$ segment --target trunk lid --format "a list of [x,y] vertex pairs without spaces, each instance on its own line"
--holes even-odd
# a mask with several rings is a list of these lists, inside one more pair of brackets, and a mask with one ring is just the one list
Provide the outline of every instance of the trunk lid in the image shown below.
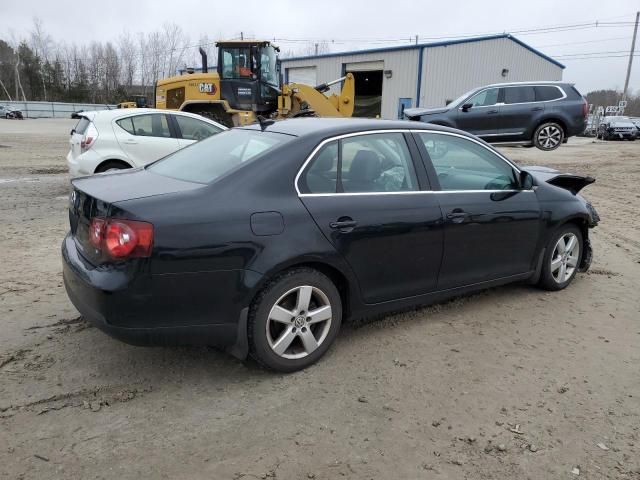
[[[143,169],[134,169],[83,177],[72,180],[72,189],[69,202],[69,219],[71,233],[82,256],[91,263],[95,265],[103,262],[102,253],[92,245],[90,239],[90,230],[92,220],[97,217],[106,218],[113,214],[114,204],[128,200],[168,194],[202,188],[206,185],[179,180],[151,173]],[[146,219],[130,218],[132,220],[144,220]]]

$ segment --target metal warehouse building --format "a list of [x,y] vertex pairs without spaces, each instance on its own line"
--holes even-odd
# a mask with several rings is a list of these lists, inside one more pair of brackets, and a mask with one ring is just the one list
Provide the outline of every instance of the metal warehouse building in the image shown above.
[[493,83],[521,81],[562,80],[563,65],[508,34],[457,40],[311,56],[282,59],[282,66],[286,82],[297,82],[314,85],[337,79],[349,72],[354,74],[356,81],[356,107],[354,115],[371,117],[380,116],[387,119],[400,118],[405,107],[438,107],[443,106],[473,88]]

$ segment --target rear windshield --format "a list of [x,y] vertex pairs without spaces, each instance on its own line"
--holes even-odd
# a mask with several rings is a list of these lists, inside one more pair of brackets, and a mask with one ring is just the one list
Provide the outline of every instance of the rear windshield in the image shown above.
[[192,145],[150,165],[149,170],[161,175],[187,181],[201,183],[210,183],[237,167],[265,154],[276,147],[289,141],[295,137],[282,134],[252,130],[233,129],[213,136]]

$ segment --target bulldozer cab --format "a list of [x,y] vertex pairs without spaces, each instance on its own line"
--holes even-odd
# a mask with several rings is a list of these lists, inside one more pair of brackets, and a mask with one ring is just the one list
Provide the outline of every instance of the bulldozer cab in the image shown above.
[[277,107],[277,99],[280,92],[280,65],[277,55],[279,49],[267,41],[226,41],[217,43],[218,51],[218,62],[217,69],[220,79],[221,97],[227,100],[231,108],[239,110],[247,110],[256,112],[257,114],[273,112]]

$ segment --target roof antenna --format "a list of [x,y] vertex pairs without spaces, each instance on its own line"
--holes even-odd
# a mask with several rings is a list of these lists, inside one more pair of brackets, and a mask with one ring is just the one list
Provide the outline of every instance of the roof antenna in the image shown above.
[[262,116],[263,115],[258,115],[257,118],[259,125],[260,123],[261,131],[263,131],[269,126],[275,123],[276,122],[272,119],[268,119]]

